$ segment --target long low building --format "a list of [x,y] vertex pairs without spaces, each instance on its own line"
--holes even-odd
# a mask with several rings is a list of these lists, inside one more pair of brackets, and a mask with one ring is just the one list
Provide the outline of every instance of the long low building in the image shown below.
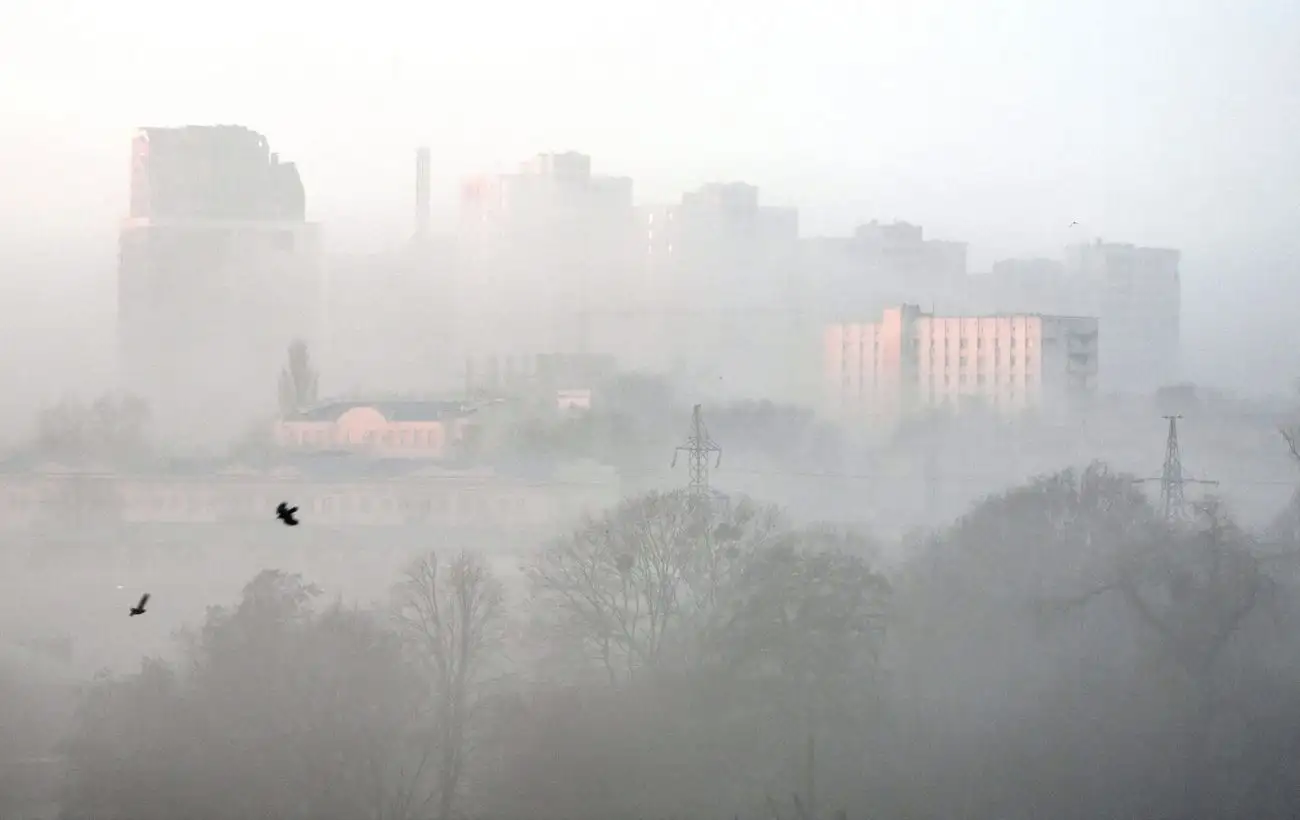
[[923,312],[914,304],[886,309],[878,322],[834,324],[823,335],[828,414],[849,426],[889,430],[904,418],[919,411],[977,405],[1005,413],[1072,405],[1096,392],[1098,324],[1096,318],[1035,315],[939,316]]
[[284,466],[265,470],[240,469],[118,473],[63,469],[52,466],[0,472],[0,528],[18,530],[80,524],[217,524],[268,521],[281,500],[299,508],[302,519],[321,526],[414,526],[533,533],[561,528],[584,514],[616,503],[621,495],[614,471],[600,467],[508,472],[484,469],[460,471],[379,463],[366,463],[364,471],[343,460],[330,469],[321,463],[312,468]]

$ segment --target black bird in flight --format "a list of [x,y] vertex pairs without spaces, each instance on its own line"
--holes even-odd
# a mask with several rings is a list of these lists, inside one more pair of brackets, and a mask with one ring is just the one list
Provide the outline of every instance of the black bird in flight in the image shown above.
[[1079,223],[1076,221],[1074,221],[1070,223],[1069,227],[1073,227],[1078,225]]
[[286,526],[297,526],[299,522],[293,515],[298,511],[298,507],[288,507],[285,502],[281,502],[276,509],[276,515]]
[[150,594],[145,592],[142,596],[137,605],[129,610],[129,616],[132,617],[145,614],[146,610],[146,605],[150,598]]

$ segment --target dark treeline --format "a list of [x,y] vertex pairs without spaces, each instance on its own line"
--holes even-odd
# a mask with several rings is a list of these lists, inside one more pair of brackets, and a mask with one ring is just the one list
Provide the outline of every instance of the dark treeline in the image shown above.
[[1148,818],[1295,817],[1300,779],[1300,577],[1293,573],[1294,527],[1262,537],[1242,530],[1218,504],[1204,504],[1183,522],[1166,522],[1128,477],[1097,467],[1052,475],[986,500],[950,526],[901,546],[904,559],[886,568],[871,535],[825,526],[794,526],[776,509],[748,500],[715,501],[707,511],[685,494],[649,495],[629,500],[526,556],[527,595],[516,595],[471,552],[440,544],[394,583],[391,603],[364,610],[328,603],[306,579],[269,569],[251,580],[240,598],[182,635],[179,661],[145,660],[135,675],[98,679],[85,690],[64,745],[63,816],[72,819],[256,818],[588,820],[616,818]]

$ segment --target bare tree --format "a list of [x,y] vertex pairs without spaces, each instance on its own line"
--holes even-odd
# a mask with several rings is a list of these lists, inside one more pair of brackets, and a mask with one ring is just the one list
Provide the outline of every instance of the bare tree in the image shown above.
[[443,565],[432,552],[413,563],[396,591],[398,617],[412,646],[416,648],[430,675],[431,728],[412,779],[417,785],[423,780],[431,757],[436,757],[433,788],[427,792],[423,806],[436,800],[438,820],[450,820],[470,752],[472,723],[482,704],[490,660],[501,639],[504,622],[503,586],[483,561],[473,553],[461,552]]
[[1163,696],[1170,701],[1182,690],[1184,707],[1181,731],[1182,800],[1188,815],[1218,788],[1211,783],[1218,770],[1211,757],[1216,729],[1245,705],[1226,688],[1222,661],[1233,639],[1272,593],[1275,585],[1261,562],[1254,539],[1235,524],[1215,498],[1197,506],[1204,527],[1191,532],[1154,525],[1139,539],[1128,543],[1115,562],[1110,577],[1062,606],[1063,613],[1113,592],[1137,618],[1149,640],[1147,658],[1155,670],[1166,664],[1177,672],[1177,679],[1164,678]]
[[780,517],[776,509],[746,501],[712,504],[711,526],[702,528],[692,499],[684,492],[648,494],[626,501],[599,517],[588,519],[572,534],[555,541],[540,551],[524,569],[537,599],[549,603],[556,630],[579,639],[587,656],[596,660],[612,684],[635,677],[639,671],[661,667],[670,646],[679,660],[699,646],[698,638],[710,631],[718,614],[715,604],[719,591],[747,553],[777,533]]

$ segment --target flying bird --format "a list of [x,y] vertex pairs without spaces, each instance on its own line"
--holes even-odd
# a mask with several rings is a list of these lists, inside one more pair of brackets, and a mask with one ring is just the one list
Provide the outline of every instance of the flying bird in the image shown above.
[[146,610],[146,605],[150,598],[150,594],[145,592],[142,596],[137,605],[129,610],[129,616],[132,617],[145,614]]
[[1079,223],[1076,221],[1072,221],[1069,226],[1069,227],[1073,227],[1078,225]]
[[298,507],[288,507],[285,502],[281,502],[276,509],[276,515],[286,526],[297,526],[299,522],[293,515],[298,511]]

